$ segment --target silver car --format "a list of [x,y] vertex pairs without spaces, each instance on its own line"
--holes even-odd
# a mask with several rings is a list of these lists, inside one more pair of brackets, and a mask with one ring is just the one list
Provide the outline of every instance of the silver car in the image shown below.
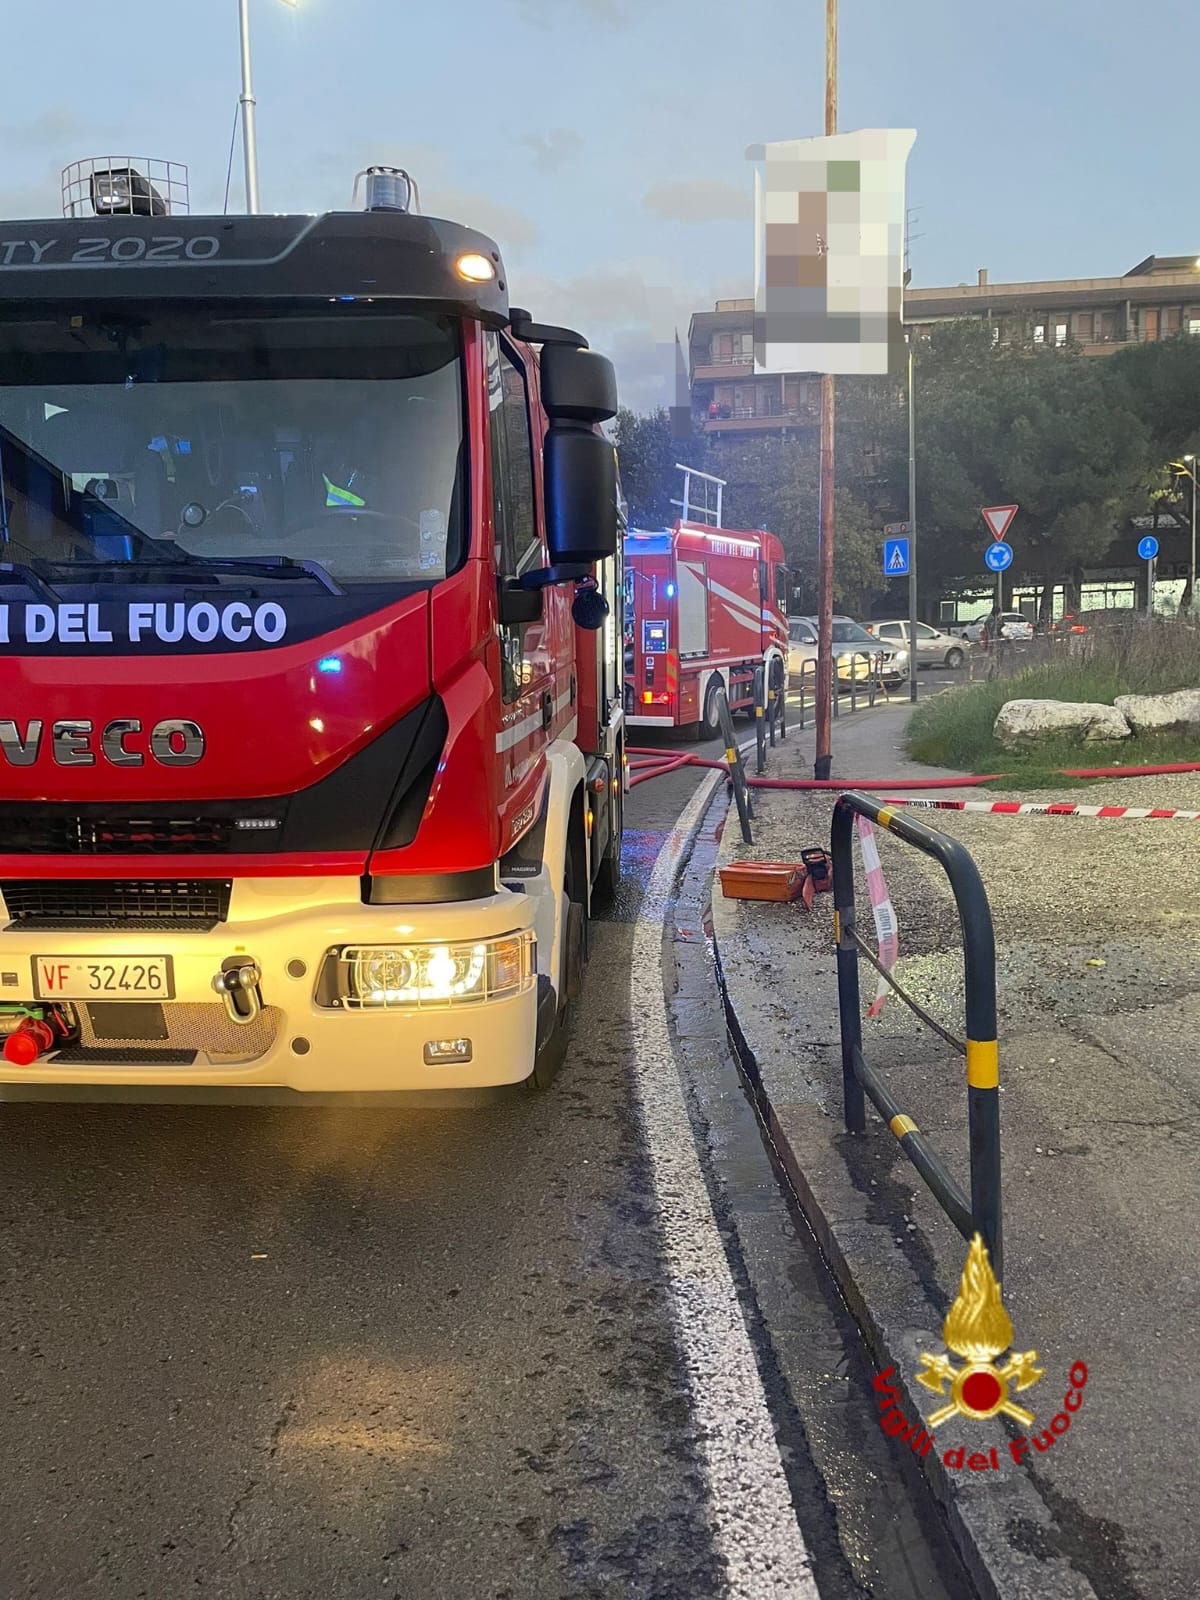
[[910,644],[910,623],[906,620],[887,620],[865,624],[868,631],[886,645],[908,649],[918,669],[930,667],[962,668],[971,645],[966,639],[959,639],[921,622],[917,622],[915,651]]
[[[1033,626],[1022,613],[1002,612],[1000,615],[1001,637],[1006,640],[1027,641],[1033,638],[1034,631]],[[961,630],[961,638],[972,644],[981,643],[981,635],[989,617],[985,616],[977,618],[964,626]]]
[[[838,681],[842,689],[849,690],[852,680],[862,684],[871,678],[877,660],[880,668],[879,681],[890,686],[904,681],[907,675],[908,654],[905,648],[897,649],[875,638],[854,620],[843,616],[834,616],[833,621],[833,647]],[[817,619],[813,617],[793,617],[788,619],[789,638],[788,673],[791,684],[815,687],[815,665],[818,653]]]

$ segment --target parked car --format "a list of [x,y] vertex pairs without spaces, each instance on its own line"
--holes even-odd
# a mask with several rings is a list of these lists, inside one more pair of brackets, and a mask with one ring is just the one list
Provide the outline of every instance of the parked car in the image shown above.
[[917,622],[915,638],[916,643],[914,652],[909,639],[910,625],[907,620],[885,620],[866,624],[867,631],[886,645],[908,650],[918,669],[928,667],[944,667],[956,669],[964,665],[967,651],[973,647],[968,640],[957,638],[921,622]]
[[[880,681],[889,686],[903,682],[908,674],[908,651],[884,644],[849,617],[835,616],[833,620],[833,642],[837,676],[842,687],[848,688],[852,680],[865,684],[871,677],[875,660],[880,660]],[[817,619],[813,616],[788,619],[789,635],[788,673],[790,682],[813,683],[813,668],[805,663],[816,663],[818,651]]]
[[[1033,626],[1022,613],[1002,612],[1000,616],[1001,637],[1006,640],[1027,641],[1033,638]],[[989,616],[978,618],[964,626],[961,631],[961,637],[972,644],[979,644],[984,627],[989,621]],[[990,625],[988,629],[989,638],[993,637]]]

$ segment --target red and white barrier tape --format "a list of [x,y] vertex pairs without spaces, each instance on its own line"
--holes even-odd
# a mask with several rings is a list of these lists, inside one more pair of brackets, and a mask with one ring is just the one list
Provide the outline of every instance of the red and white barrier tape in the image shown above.
[[[881,967],[889,972],[894,968],[898,955],[898,922],[883,873],[873,826],[866,817],[859,815],[857,819],[860,844],[878,940],[878,957]],[[869,1018],[876,1018],[882,1010],[890,989],[883,977],[879,975],[876,994],[867,1014]]]
[[1118,806],[1089,806],[1064,803],[995,802],[899,797],[881,802],[886,806],[1018,815],[1045,815],[1094,817],[1104,819],[1128,818],[1158,820],[1200,821],[1200,811]]

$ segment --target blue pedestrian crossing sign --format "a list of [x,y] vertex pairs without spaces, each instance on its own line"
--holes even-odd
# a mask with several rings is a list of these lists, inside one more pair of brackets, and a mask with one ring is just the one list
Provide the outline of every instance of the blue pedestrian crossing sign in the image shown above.
[[1151,535],[1146,535],[1140,541],[1137,548],[1139,557],[1148,561],[1153,559],[1158,555],[1159,545],[1157,539]]
[[989,570],[996,572],[1001,572],[1007,569],[1012,563],[1014,554],[1011,546],[1001,541],[996,541],[985,550],[985,563]]
[[884,540],[883,553],[883,570],[885,575],[891,577],[908,575],[910,570],[909,538],[892,538]]

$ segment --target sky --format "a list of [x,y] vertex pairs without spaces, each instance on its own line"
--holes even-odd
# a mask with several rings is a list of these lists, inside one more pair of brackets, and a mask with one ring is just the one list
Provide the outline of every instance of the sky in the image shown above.
[[[455,0],[451,5],[378,0],[251,0],[262,209],[307,212],[349,207],[355,172],[372,163],[401,165],[418,180],[422,210],[483,229],[501,245],[514,303],[541,319],[573,325],[616,360],[624,402],[640,410],[669,403],[670,340],[717,298],[753,292],[753,170],[745,151],[756,143],[822,134],[825,0]],[[1011,0],[999,9],[950,0],[840,0],[839,129],[915,128],[907,175],[914,285],[1016,280],[1119,275],[1148,255],[1200,255],[1195,64],[1200,57],[1200,10],[1189,0],[1146,0],[1134,13],[1116,0]],[[60,215],[59,171],[69,160],[116,152],[186,162],[193,212],[222,212],[239,88],[237,0],[7,0],[5,97],[0,105],[0,215],[13,218]],[[234,156],[228,208],[243,209],[240,144]]]

